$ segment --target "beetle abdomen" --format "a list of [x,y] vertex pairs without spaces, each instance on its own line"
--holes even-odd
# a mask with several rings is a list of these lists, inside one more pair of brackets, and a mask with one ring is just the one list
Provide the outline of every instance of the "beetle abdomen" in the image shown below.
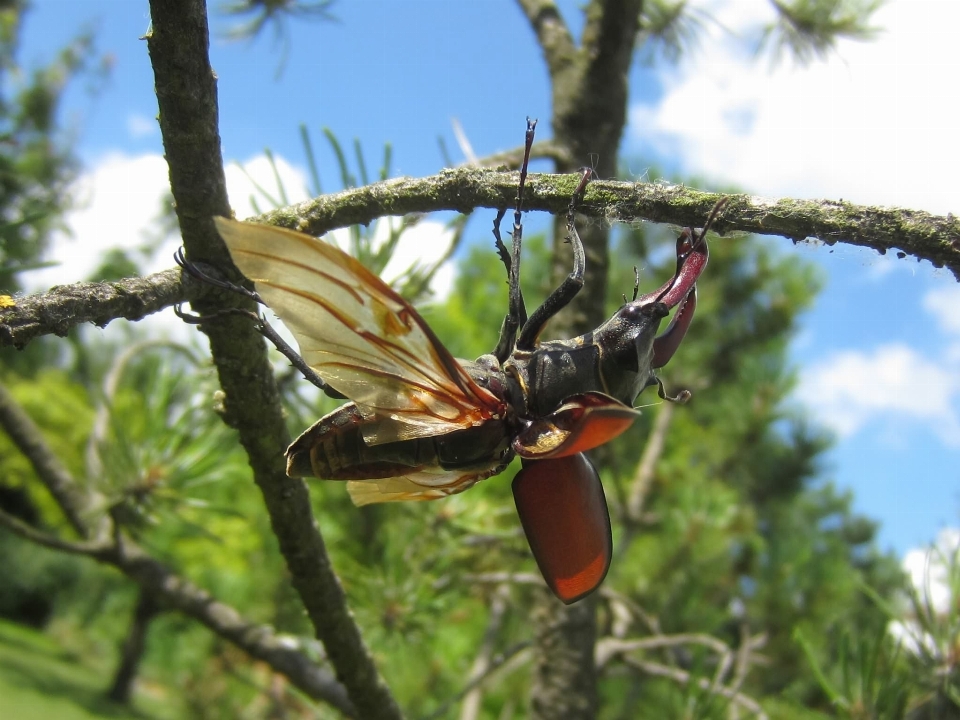
[[398,477],[428,468],[455,469],[474,466],[480,463],[501,460],[509,451],[509,438],[507,430],[501,421],[489,421],[479,426],[440,435],[372,445],[364,442],[363,427],[385,421],[363,412],[353,403],[348,403],[320,419],[291,444],[287,451],[287,474],[292,477],[315,477],[334,480],[359,480]]

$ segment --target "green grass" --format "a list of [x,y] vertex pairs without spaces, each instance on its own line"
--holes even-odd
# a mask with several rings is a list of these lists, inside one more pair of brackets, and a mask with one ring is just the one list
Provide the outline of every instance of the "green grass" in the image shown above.
[[103,672],[104,658],[86,660],[64,650],[43,633],[4,621],[0,621],[0,718],[7,720],[89,720],[93,718],[110,718],[118,720],[163,720],[177,717],[179,708],[153,698],[135,695],[133,707],[121,706],[106,700],[105,693],[111,679],[109,672]]

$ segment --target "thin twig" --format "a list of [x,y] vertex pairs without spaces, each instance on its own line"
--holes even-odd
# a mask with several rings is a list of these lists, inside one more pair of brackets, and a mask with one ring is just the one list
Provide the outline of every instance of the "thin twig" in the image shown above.
[[87,542],[75,542],[62,539],[39,530],[25,522],[1,509],[0,510],[0,524],[12,532],[24,539],[42,546],[71,554],[98,557],[102,555],[112,547],[109,543],[104,543],[99,541]]
[[680,646],[681,645],[700,645],[712,650],[720,657],[730,652],[729,647],[715,636],[697,633],[687,633],[674,635],[662,635],[646,638],[627,640],[609,637],[599,640],[596,646],[595,653],[597,667],[603,667],[614,655],[622,655],[639,650],[646,650]]
[[630,486],[627,504],[627,517],[631,523],[638,524],[642,517],[644,503],[650,489],[657,465],[664,451],[666,439],[674,414],[675,404],[667,402],[660,405],[655,416],[654,421],[635,474]]
[[630,597],[615,590],[607,585],[602,585],[599,591],[602,597],[606,598],[610,603],[615,603],[631,614],[635,618],[639,619],[647,628],[652,635],[658,635],[662,634],[661,627],[657,618],[645,610]]
[[[16,401],[4,385],[0,382],[0,425],[32,465],[38,477],[50,493],[71,525],[81,538],[102,540],[109,532],[108,522],[102,515],[102,498],[79,485],[57,456],[51,450],[38,426]],[[98,516],[103,521],[97,522]]]
[[494,656],[485,674],[472,680],[463,687],[460,692],[442,703],[436,710],[423,718],[423,720],[436,720],[444,715],[450,707],[458,702],[468,693],[476,687],[487,681],[491,676],[501,670],[506,674],[528,661],[530,653],[526,652],[531,646],[531,641],[521,641],[508,648],[501,654]]
[[624,657],[624,663],[636,668],[649,675],[670,679],[685,687],[693,680],[701,689],[724,697],[752,713],[760,720],[769,720],[768,716],[758,702],[750,697],[723,687],[712,689],[711,681],[704,678],[693,678],[689,672],[650,661]]
[[493,583],[497,584],[506,583],[543,586],[543,580],[541,576],[533,573],[518,572],[514,573],[506,572],[489,572],[487,573],[469,573],[463,575],[463,580],[468,583]]
[[[506,151],[491,154],[478,159],[473,163],[464,163],[481,168],[501,168],[505,166],[511,169],[519,169],[525,154],[525,147],[521,145]],[[535,142],[531,148],[529,156],[530,159],[550,159],[562,166],[568,166],[575,163],[568,149],[551,139]]]
[[464,164],[475,166],[479,164],[477,157],[463,127],[458,118],[454,117],[451,122],[454,134],[461,152],[466,160]]
[[488,621],[480,649],[473,663],[468,683],[474,686],[464,695],[460,715],[460,720],[475,720],[479,715],[482,699],[480,680],[488,675],[490,671],[495,644],[507,610],[510,591],[509,585],[504,584],[495,589],[491,602]]

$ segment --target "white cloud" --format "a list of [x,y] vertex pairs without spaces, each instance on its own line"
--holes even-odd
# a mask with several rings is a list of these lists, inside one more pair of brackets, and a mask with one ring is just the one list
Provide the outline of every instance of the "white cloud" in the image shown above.
[[281,205],[298,203],[308,199],[306,175],[301,169],[292,165],[281,156],[274,156],[273,163],[262,153],[241,163],[231,162],[225,166],[227,190],[231,205],[237,218],[243,219],[269,210]]
[[[427,267],[438,261],[448,250],[453,239],[453,232],[444,224],[435,220],[422,219],[404,232],[394,249],[390,260],[381,275],[386,282],[392,283],[413,267]],[[447,261],[437,271],[430,286],[435,299],[442,300],[449,296],[455,279],[456,269],[453,263]],[[379,219],[374,225],[373,246],[377,248],[387,241],[391,228],[399,227],[401,221],[399,217],[388,216]],[[350,243],[349,230],[345,228],[332,231],[326,238],[342,249],[349,251]]]
[[902,565],[923,602],[928,603],[935,612],[944,613],[951,609],[951,592],[948,582],[948,571],[950,563],[960,550],[960,528],[944,528],[938,535],[933,547],[909,550],[904,557]]
[[[30,291],[39,291],[52,286],[86,279],[102,261],[104,252],[111,248],[134,250],[143,246],[155,229],[163,198],[168,187],[167,165],[162,156],[156,154],[132,155],[112,154],[105,157],[77,180],[76,191],[79,207],[66,215],[65,222],[71,233],[55,233],[47,258],[59,262],[58,266],[23,274],[22,279]],[[169,267],[172,261],[169,254],[160,266]]]
[[[752,0],[701,0],[691,3],[710,14],[698,50],[683,57],[679,66],[662,73],[664,96],[655,104],[636,104],[631,108],[628,144],[651,146],[661,155],[677,158],[683,172],[736,183],[748,191],[770,196],[831,197],[865,203],[898,205],[943,213],[956,211],[960,190],[960,145],[946,99],[960,72],[960,59],[952,33],[960,22],[960,2],[937,0],[891,0],[876,14],[872,23],[883,31],[870,42],[842,41],[828,59],[797,68],[788,58],[773,66],[768,58],[754,58],[744,49],[774,17],[770,5]],[[887,344],[848,349],[825,357],[804,369],[798,396],[824,422],[844,437],[867,427],[900,438],[905,424],[919,424],[950,446],[960,446],[960,290],[955,286],[929,292],[922,302],[929,315],[954,342],[926,355],[888,336]],[[894,269],[913,267],[889,258],[871,258],[863,279],[877,280]]]
[[922,304],[925,310],[932,314],[941,330],[947,334],[960,335],[960,284],[955,283],[950,285],[936,288],[927,292],[922,299]]
[[893,0],[876,15],[874,24],[884,29],[874,42],[841,41],[837,54],[803,69],[785,62],[773,68],[764,60],[756,61],[743,52],[743,37],[750,36],[767,17],[756,14],[757,0],[727,0],[704,4],[718,23],[708,23],[701,47],[664,79],[666,95],[657,107],[638,105],[631,108],[630,127],[636,138],[681,159],[685,171],[727,180],[764,195],[820,195],[862,202],[908,206],[943,213],[955,210],[960,191],[960,178],[955,171],[960,159],[954,119],[945,104],[960,70],[960,60],[953,34],[960,21],[960,3],[931,0]]
[[[956,599],[953,595],[951,575],[956,576],[960,559],[960,528],[947,528],[940,531],[932,547],[909,550],[903,559],[902,566],[909,578],[923,609],[929,609],[935,615],[942,616],[953,611]],[[940,637],[946,644],[940,647],[936,638],[926,632],[915,618],[908,616],[901,620],[890,622],[889,632],[912,652],[919,653],[921,646],[926,653],[946,659],[953,652],[954,638]],[[908,615],[913,615],[912,605],[908,611]]]
[[957,409],[960,398],[960,374],[923,357],[914,350],[902,344],[888,344],[866,352],[850,350],[839,352],[803,370],[797,395],[824,423],[832,427],[842,436],[852,435],[873,419],[885,418],[892,422],[910,421],[923,423],[944,442],[952,446],[960,446],[960,414]]

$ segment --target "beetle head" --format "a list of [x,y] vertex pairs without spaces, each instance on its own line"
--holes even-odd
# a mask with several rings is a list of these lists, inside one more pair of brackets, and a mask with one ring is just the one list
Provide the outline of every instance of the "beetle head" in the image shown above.
[[[639,392],[649,385],[657,383],[655,370],[667,364],[679,346],[691,322],[696,305],[696,283],[709,260],[705,234],[726,202],[725,197],[715,205],[702,231],[698,233],[692,228],[685,228],[676,242],[677,263],[675,275],[659,289],[626,303],[594,333],[594,340],[603,350],[602,371],[611,395],[628,404],[632,404]],[[676,311],[666,330],[657,336],[661,320],[675,307]]]

